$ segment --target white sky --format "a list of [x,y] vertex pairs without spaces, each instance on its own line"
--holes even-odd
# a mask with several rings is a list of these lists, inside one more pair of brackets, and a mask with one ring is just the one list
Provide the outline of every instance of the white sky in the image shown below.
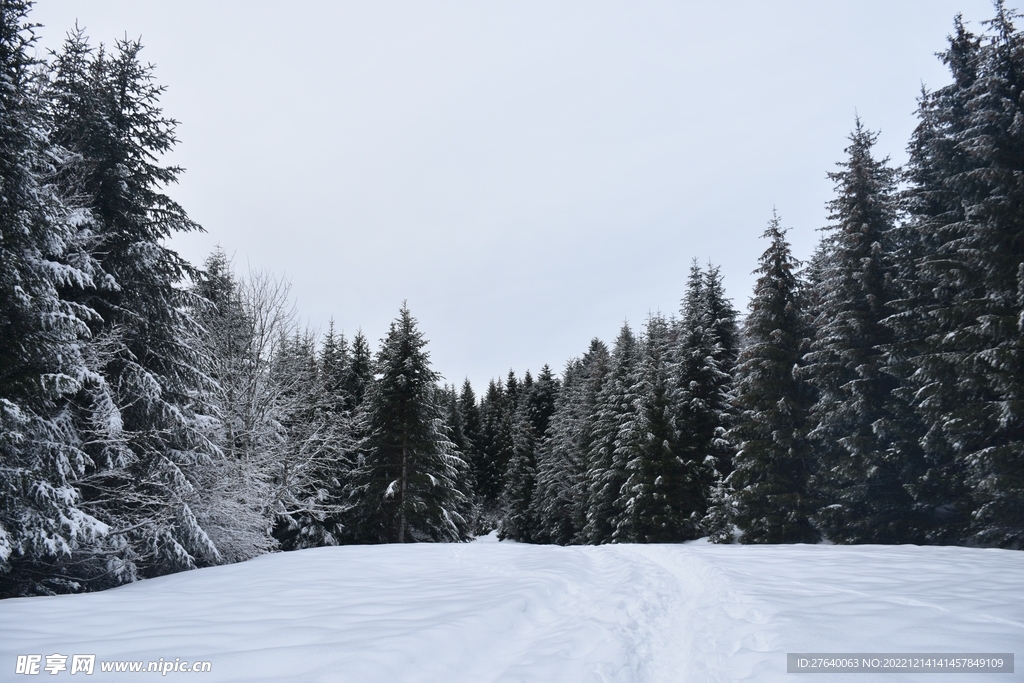
[[989,0],[883,0],[780,2],[299,2],[224,1],[44,0],[32,12],[46,47],[56,47],[77,19],[94,43],[141,36],[159,83],[166,85],[165,113],[179,120],[180,145],[168,160],[188,169],[171,194],[208,233],[176,238],[171,245],[197,265],[219,243],[241,268],[267,269],[290,280],[302,319],[324,330],[330,317],[349,336],[360,326],[376,348],[404,298],[420,322],[435,367],[451,382],[468,376],[480,394],[489,378],[550,364],[557,372],[597,335],[610,344],[625,319],[639,330],[649,311],[677,312],[691,257],[721,265],[728,290],[741,311],[747,305],[765,226],[776,206],[801,259],[811,254],[833,190],[825,175],[840,160],[857,111],[868,128],[881,131],[878,151],[902,163],[921,83],[938,88],[948,79],[937,58],[958,10],[975,30],[993,13]]

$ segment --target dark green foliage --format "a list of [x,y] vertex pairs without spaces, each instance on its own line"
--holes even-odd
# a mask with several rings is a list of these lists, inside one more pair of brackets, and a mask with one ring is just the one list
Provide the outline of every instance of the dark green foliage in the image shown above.
[[1021,286],[1024,257],[1024,167],[1024,132],[1021,127],[1024,84],[1024,39],[1012,23],[1016,16],[999,1],[987,34],[979,38],[966,30],[959,18],[948,48],[941,56],[953,75],[952,84],[921,97],[919,112],[921,121],[910,147],[908,210],[918,249],[913,253],[919,286],[911,292],[897,331],[918,341],[920,352],[910,361],[915,407],[928,429],[923,441],[927,470],[916,486],[918,496],[931,512],[928,538],[938,542],[969,542],[1010,547],[1024,546],[1024,366]]
[[628,325],[623,325],[610,358],[608,374],[596,397],[596,402],[591,416],[592,436],[588,457],[587,486],[587,521],[581,536],[583,542],[597,544],[610,542],[614,536],[616,517],[616,502],[627,479],[627,454],[620,437],[632,420],[635,399],[633,381],[638,354],[637,341]]
[[352,539],[352,530],[347,528],[345,514],[349,507],[348,492],[362,435],[353,397],[346,387],[346,379],[351,376],[350,357],[344,336],[335,337],[332,324],[317,354],[313,334],[297,335],[281,346],[275,360],[275,385],[284,392],[286,400],[281,402],[283,427],[287,430],[280,461],[273,464],[277,493],[274,534],[285,551],[337,544]]
[[[108,529],[84,510],[76,484],[90,464],[83,442],[90,431],[105,438],[118,430],[106,383],[95,373],[95,357],[86,343],[95,314],[89,307],[68,300],[64,294],[94,287],[97,267],[87,250],[92,246],[88,214],[67,207],[56,184],[68,154],[51,144],[35,61],[29,56],[35,37],[25,17],[30,6],[28,2],[0,1],[0,587],[0,596],[72,591],[103,570],[103,558],[69,568],[68,561],[83,547],[101,539]],[[76,410],[72,399],[79,395],[88,406]]]
[[474,473],[477,471],[477,464],[480,460],[479,445],[481,437],[481,421],[480,408],[477,402],[476,396],[468,379],[465,379],[458,397],[456,408],[461,421],[464,444],[463,449],[464,456]]
[[694,261],[691,268],[683,307],[673,385],[673,424],[678,436],[675,451],[681,467],[678,483],[680,516],[684,513],[688,516],[686,536],[693,537],[699,535],[694,524],[703,525],[711,493],[731,469],[731,446],[725,437],[732,418],[729,397],[732,365],[736,356],[736,345],[735,312],[725,298],[717,268],[711,267],[703,273]]
[[478,487],[477,491],[482,507],[496,509],[504,486],[504,479],[513,448],[513,430],[514,408],[502,385],[492,380],[489,384],[480,406],[481,425],[478,446],[478,457],[475,463],[475,477]]
[[445,418],[443,396],[436,384],[439,377],[430,367],[425,341],[407,307],[403,305],[398,318],[392,324],[375,361],[374,370],[379,378],[371,386],[365,398],[366,426],[368,433],[364,456],[353,474],[352,492],[353,506],[347,518],[356,539],[367,543],[468,540],[469,528],[465,514],[473,492],[465,490],[467,466],[455,448]]
[[895,220],[895,173],[885,160],[875,160],[871,154],[877,135],[863,128],[858,119],[847,149],[848,158],[830,178],[836,183],[836,197],[830,204],[833,237],[827,247],[821,267],[814,339],[806,357],[808,380],[818,392],[812,412],[813,429],[809,432],[820,462],[813,485],[824,503],[817,516],[822,532],[835,543],[912,541],[915,524],[913,500],[905,483],[913,479],[913,462],[908,462],[901,450],[893,448],[888,426],[892,421],[891,400],[899,381],[887,370],[886,347],[893,341],[891,331],[881,322],[892,313],[890,236]]
[[203,397],[211,387],[200,342],[201,331],[190,312],[200,305],[194,294],[179,284],[197,271],[163,243],[174,234],[201,229],[162,190],[177,179],[180,168],[160,166],[155,160],[175,146],[174,121],[164,117],[158,102],[164,89],[154,83],[152,67],[139,62],[140,43],[120,40],[112,51],[91,48],[82,33],[76,30],[53,59],[50,97],[54,142],[74,153],[75,162],[62,171],[62,184],[90,211],[95,245],[92,254],[98,264],[97,286],[67,293],[67,297],[100,313],[89,324],[94,338],[107,340],[96,370],[107,380],[120,418],[118,439],[91,441],[88,451],[92,461],[80,486],[84,502],[92,513],[115,528],[124,544],[117,559],[133,575],[150,576],[220,561],[220,555],[194,517],[196,472],[215,450],[198,426],[208,408]]
[[349,398],[349,410],[354,411],[362,404],[365,394],[373,379],[372,370],[372,354],[365,336],[360,329],[354,337],[342,381],[341,386]]
[[469,380],[465,379],[457,398],[456,407],[461,424],[463,443],[462,447],[463,457],[468,466],[468,473],[474,492],[472,516],[474,520],[473,525],[473,532],[478,535],[487,534],[497,527],[500,516],[496,499],[486,499],[481,493],[481,487],[477,479],[484,464],[484,439],[481,409],[474,391]]
[[526,542],[538,541],[538,523],[534,500],[537,474],[537,437],[534,424],[524,402],[515,413],[512,425],[512,447],[504,477],[504,483],[500,498],[502,517],[498,538]]
[[808,489],[808,482],[813,464],[813,453],[807,438],[808,414],[813,401],[813,392],[797,373],[811,329],[805,310],[803,286],[796,273],[799,263],[792,255],[779,219],[774,216],[763,236],[771,242],[760,259],[759,275],[744,326],[745,347],[739,355],[734,403],[740,412],[728,437],[737,447],[735,467],[726,481],[732,492],[732,521],[744,532],[740,540],[745,543],[805,543],[817,541],[818,535],[810,520],[816,507]]
[[564,373],[561,391],[548,366],[544,367],[536,385],[535,392],[539,392],[544,385],[553,388],[547,393],[557,393],[557,400],[550,406],[552,415],[545,439],[538,450],[537,494],[534,504],[541,534],[539,539],[562,545],[580,541],[589,503],[587,484],[588,454],[593,440],[593,415],[597,396],[607,371],[609,353],[603,342],[594,338],[588,351],[582,359],[570,361]]
[[700,473],[703,464],[682,460],[678,455],[678,436],[673,423],[675,405],[672,399],[672,341],[668,324],[663,318],[652,316],[648,321],[630,391],[636,396],[633,413],[620,432],[618,447],[627,475],[616,501],[616,527],[612,538],[618,542],[674,542],[696,537],[700,518],[703,514],[703,487],[706,483]]

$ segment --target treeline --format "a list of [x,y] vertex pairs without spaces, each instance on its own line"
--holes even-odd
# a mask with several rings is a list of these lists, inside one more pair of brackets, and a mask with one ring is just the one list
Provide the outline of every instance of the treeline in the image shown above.
[[62,49],[44,64],[34,59],[32,26],[24,23],[29,2],[0,1],[0,493],[0,589],[3,595],[102,587],[219,560],[221,556],[200,522],[204,506],[191,473],[213,453],[202,431],[203,389],[211,385],[196,340],[202,332],[188,311],[203,303],[177,283],[199,273],[161,242],[173,233],[199,228],[160,188],[174,181],[180,170],[158,165],[155,160],[174,144],[174,122],[163,116],[157,104],[161,89],[138,58],[140,44],[124,40],[109,50],[91,48],[80,32],[70,34]]
[[908,164],[900,170],[872,154],[876,136],[857,123],[837,172],[829,226],[809,264],[794,260],[777,216],[770,221],[753,298],[742,326],[716,267],[692,264],[678,319],[652,315],[639,333],[625,325],[611,348],[597,339],[558,376],[549,368],[492,382],[478,399],[470,385],[441,386],[414,318],[404,305],[375,353],[364,335],[316,334],[298,327],[286,285],[266,274],[237,275],[221,250],[196,269],[163,244],[171,234],[200,229],[164,191],[181,172],[158,161],[175,144],[174,123],[159,109],[160,88],[132,40],[94,48],[78,30],[47,60],[36,60],[25,0],[0,1],[0,596],[92,590],[188,568],[244,560],[265,552],[336,544],[464,540],[496,528],[501,537],[540,543],[672,542],[706,536],[721,542],[951,543],[1019,548],[1024,544],[1024,42],[1001,3],[983,36],[973,35],[958,20],[943,58],[953,83],[922,95]]
[[723,485],[720,473],[728,468],[732,456],[725,432],[731,420],[730,375],[738,349],[737,312],[726,298],[718,268],[701,269],[693,265],[680,320],[651,316],[639,338],[625,325],[611,350],[596,338],[582,358],[570,360],[560,380],[545,366],[535,380],[528,370],[521,380],[510,372],[505,383],[491,382],[478,408],[467,382],[458,402],[462,438],[476,473],[482,526],[498,528],[500,537],[544,543],[669,542],[704,536],[710,493]]
[[458,490],[470,477],[448,436],[442,396],[414,322],[405,308],[375,358],[361,334],[350,345],[330,334],[323,343],[296,327],[285,285],[264,274],[238,281],[223,253],[213,254],[203,269],[195,268],[164,244],[173,234],[201,229],[164,191],[182,171],[159,160],[173,146],[175,122],[162,113],[152,67],[140,61],[138,41],[118,41],[113,47],[93,46],[78,28],[45,61],[35,57],[35,26],[27,21],[30,1],[0,1],[0,597],[93,590],[190,568],[248,559],[264,552],[344,542],[453,541],[470,539],[471,499]]
[[985,34],[975,36],[958,19],[942,58],[953,76],[951,85],[922,93],[907,165],[899,170],[872,153],[877,136],[856,121],[844,159],[830,176],[836,185],[827,228],[813,258],[805,266],[794,259],[777,215],[769,222],[753,297],[741,330],[715,267],[692,267],[679,319],[651,316],[640,335],[624,326],[611,351],[598,339],[556,379],[547,367],[537,376],[491,383],[478,408],[467,385],[458,402],[465,452],[472,456],[484,526],[495,525],[506,539],[546,543],[665,542],[708,536],[718,542],[946,543],[1021,548],[1024,544],[1024,119],[1024,39],[1012,23],[1015,15],[998,2]]

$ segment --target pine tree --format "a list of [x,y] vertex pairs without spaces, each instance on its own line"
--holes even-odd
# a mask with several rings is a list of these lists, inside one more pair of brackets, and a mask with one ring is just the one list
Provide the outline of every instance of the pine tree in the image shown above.
[[719,277],[715,268],[703,273],[695,261],[691,266],[678,337],[671,399],[673,407],[673,427],[678,436],[673,448],[679,465],[672,485],[678,498],[676,516],[687,537],[697,537],[708,511],[711,495],[731,467],[730,445],[724,437],[731,420],[729,397],[731,378],[729,365],[736,348],[728,346],[737,336],[731,326],[735,325],[735,313],[725,313],[732,307],[722,297]]
[[916,406],[929,430],[924,440],[927,468],[916,493],[934,510],[929,538],[942,542],[952,537],[979,544],[1024,547],[1024,407],[1024,352],[1021,335],[1024,306],[1024,221],[1021,217],[1024,198],[1020,183],[1022,92],[1024,88],[1024,39],[1012,23],[1017,16],[998,1],[988,32],[981,40],[966,30],[959,18],[948,50],[942,56],[953,76],[953,84],[922,97],[919,112],[921,121],[911,146],[909,209],[921,245],[916,265],[922,283],[912,332],[922,341],[921,351],[912,361]]
[[343,333],[336,333],[333,317],[329,322],[328,332],[324,335],[320,349],[319,368],[325,399],[331,412],[341,414],[346,413],[352,409],[354,402],[347,389],[346,382],[351,372],[348,343]]
[[475,469],[475,477],[478,487],[478,493],[483,514],[488,515],[496,523],[500,517],[499,502],[504,486],[504,479],[513,449],[513,433],[514,411],[502,385],[492,379],[489,384],[480,406],[481,423],[479,447],[479,455]]
[[466,464],[454,447],[445,421],[441,393],[436,385],[439,375],[430,368],[426,342],[405,304],[392,324],[375,361],[375,369],[379,379],[371,386],[365,400],[368,437],[364,458],[353,474],[354,506],[349,517],[356,537],[368,542],[457,541],[469,538],[468,520],[462,517],[472,493],[464,490],[465,482],[459,479],[466,471]]
[[715,455],[717,473],[724,478],[731,472],[734,449],[728,439],[723,439],[721,435],[733,425],[734,417],[730,401],[735,369],[739,352],[739,341],[738,312],[726,294],[723,277],[718,266],[710,264],[704,273],[703,304],[715,344],[712,357],[721,374],[715,391],[720,398],[715,405],[717,413],[716,421],[719,428],[711,452]]
[[895,220],[894,173],[886,160],[875,160],[870,153],[878,135],[863,128],[858,119],[847,149],[848,160],[839,164],[841,170],[829,175],[836,184],[836,198],[829,204],[834,236],[823,265],[820,298],[814,325],[816,333],[807,357],[807,377],[817,391],[810,435],[821,461],[812,485],[825,504],[816,517],[825,536],[836,542],[894,542],[914,540],[914,529],[919,528],[907,483],[914,479],[913,463],[903,460],[890,435],[892,393],[899,387],[896,378],[887,369],[886,346],[892,342],[892,333],[882,322],[892,313],[890,239]]
[[618,446],[628,475],[616,502],[616,527],[613,538],[616,542],[675,542],[697,537],[700,519],[703,515],[703,496],[706,477],[699,476],[703,464],[683,460],[678,454],[678,434],[673,424],[676,408],[672,395],[672,338],[668,323],[661,316],[652,316],[648,321],[631,389],[635,396],[633,418],[621,429]]
[[[118,411],[110,406],[109,388],[95,370],[99,347],[89,341],[89,323],[97,319],[96,312],[61,295],[96,286],[97,266],[89,254],[91,221],[88,213],[71,209],[61,198],[57,183],[67,153],[51,144],[44,106],[40,98],[37,64],[28,54],[34,43],[33,26],[25,21],[31,3],[9,0],[0,3],[0,266],[0,586],[0,597],[81,589],[80,578],[92,578],[103,570],[115,580],[124,578],[117,565],[81,556],[107,533],[107,527],[84,509],[76,483],[91,463],[82,443],[92,433],[108,442],[118,433]],[[90,407],[84,416],[71,401],[77,396]],[[76,552],[81,560],[73,568],[67,563]]]
[[[77,162],[65,176],[92,213],[98,247],[92,252],[102,270],[106,286],[88,290],[75,300],[96,310],[101,316],[90,322],[94,336],[114,334],[118,346],[106,356],[100,371],[113,389],[126,447],[114,461],[92,469],[81,487],[90,511],[117,529],[118,538],[127,542],[119,561],[144,577],[221,561],[220,554],[196,520],[192,505],[196,499],[196,472],[215,450],[200,427],[208,410],[204,400],[211,387],[200,347],[201,330],[189,312],[199,307],[193,293],[178,284],[196,276],[198,272],[163,242],[174,234],[201,229],[162,189],[176,180],[182,169],[159,165],[155,160],[175,146],[174,121],[165,117],[158,104],[163,88],[154,83],[152,67],[139,62],[140,42],[119,41],[112,52],[91,48],[80,30],[70,34],[64,48],[55,56],[50,91],[55,141],[75,154]],[[104,454],[90,451],[95,462]]]
[[813,401],[811,389],[797,374],[810,333],[801,282],[796,272],[800,264],[792,255],[777,214],[762,237],[771,241],[760,260],[759,275],[744,326],[745,347],[739,356],[735,402],[740,412],[728,439],[737,444],[736,465],[727,482],[732,492],[730,504],[734,511],[732,520],[743,532],[742,543],[805,543],[817,541],[818,536],[810,519],[816,507],[807,487],[814,459],[807,437],[809,411]]
[[910,186],[902,195],[902,205],[909,218],[892,230],[895,259],[893,314],[884,321],[895,337],[888,348],[888,367],[901,381],[894,394],[913,411],[902,423],[915,428],[913,438],[920,453],[921,471],[908,485],[918,507],[922,541],[934,543],[955,543],[967,538],[966,528],[972,508],[966,482],[965,463],[959,459],[947,434],[947,414],[959,409],[957,391],[960,370],[955,366],[957,354],[937,353],[945,337],[960,324],[944,312],[966,268],[954,249],[942,245],[950,232],[942,227],[963,225],[964,207],[955,188],[947,182],[947,177],[963,172],[966,156],[956,149],[966,125],[966,92],[977,79],[979,40],[966,29],[958,15],[955,23],[956,31],[942,57],[953,74],[953,84],[932,93],[923,90],[919,100],[918,123],[909,146],[909,160],[903,174]]
[[609,361],[608,375],[597,395],[593,415],[593,435],[588,457],[587,481],[588,495],[587,521],[581,536],[584,543],[597,544],[611,542],[615,529],[615,505],[627,477],[626,463],[621,446],[621,434],[632,419],[635,398],[632,385],[638,354],[637,340],[628,325],[624,324],[617,339]]
[[362,331],[358,330],[353,340],[344,379],[341,387],[350,399],[349,410],[354,412],[361,406],[368,387],[372,384],[373,379],[372,370],[372,354],[367,340]]
[[287,398],[284,424],[287,430],[285,449],[282,460],[277,467],[279,485],[276,498],[277,514],[275,533],[283,549],[290,550],[333,545],[349,540],[351,536],[343,520],[348,507],[347,492],[355,466],[360,437],[357,418],[352,413],[353,400],[346,387],[346,380],[350,375],[350,359],[344,335],[335,336],[332,324],[317,355],[313,334],[297,335],[291,344],[284,345],[275,363],[275,379]]
[[483,440],[481,408],[468,377],[464,382],[456,400],[456,409],[461,421],[464,444],[463,455],[468,467],[468,477],[472,483],[474,492],[473,507],[473,532],[478,535],[487,534],[496,528],[498,515],[495,506],[495,501],[486,501],[481,492],[481,487],[477,479],[483,465],[483,455],[482,446]]
[[537,439],[535,426],[530,417],[526,402],[522,403],[515,413],[512,425],[512,448],[505,473],[500,498],[502,518],[498,533],[500,540],[509,539],[521,542],[534,542],[537,537],[538,525],[534,500],[536,486],[537,464],[536,459]]
[[[713,461],[713,481],[707,494],[707,511],[701,525],[707,536],[716,542],[732,541],[732,536],[726,479],[732,471],[735,447],[726,435],[735,423],[735,416],[731,401],[735,368],[739,350],[738,313],[725,293],[723,278],[718,267],[710,264],[703,274],[704,279],[701,304],[710,334],[709,339],[713,341],[710,360],[718,371],[718,375],[707,375],[711,383],[707,390],[708,406],[711,410],[710,422],[714,425],[707,451]],[[683,336],[683,344],[692,343],[693,337]]]
[[517,378],[513,370],[510,369],[507,375],[504,389],[509,412],[513,415],[518,408],[520,400],[521,384]]
[[457,409],[461,420],[463,437],[465,441],[464,455],[473,472],[477,471],[480,458],[479,447],[481,436],[481,419],[480,410],[475,393],[468,378],[464,381],[457,398]]
[[543,386],[551,389],[543,392],[551,395],[545,440],[538,452],[538,483],[535,501],[539,523],[545,540],[562,545],[585,542],[582,535],[590,505],[587,474],[590,465],[588,457],[594,438],[594,419],[597,397],[608,371],[609,354],[604,342],[595,338],[582,358],[568,363],[560,388],[546,364],[537,380],[538,394]]

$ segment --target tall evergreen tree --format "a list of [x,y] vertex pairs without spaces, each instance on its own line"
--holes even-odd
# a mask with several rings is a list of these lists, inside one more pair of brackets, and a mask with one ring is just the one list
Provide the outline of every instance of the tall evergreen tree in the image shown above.
[[467,464],[474,491],[473,508],[473,533],[478,534],[487,534],[495,528],[497,520],[496,500],[487,501],[481,493],[481,486],[477,479],[484,463],[483,444],[484,439],[481,408],[468,377],[464,381],[457,398],[456,409],[461,420],[464,442],[463,457]]
[[[734,424],[734,416],[729,399],[733,385],[735,369],[740,349],[739,345],[740,335],[738,323],[739,314],[726,294],[723,277],[718,266],[710,264],[704,273],[703,304],[715,344],[712,357],[720,372],[717,394],[724,399],[716,404],[719,437]],[[734,449],[728,439],[717,438],[713,445],[712,451],[715,457],[717,471],[723,478],[731,472]]]
[[583,358],[571,360],[563,374],[563,382],[559,391],[549,367],[544,366],[536,387],[549,386],[554,400],[543,442],[538,449],[537,488],[534,504],[541,534],[538,540],[564,545],[580,541],[579,535],[585,523],[588,502],[586,486],[587,454],[592,433],[592,399],[599,387],[607,368],[608,351],[602,341],[594,339]]
[[912,363],[916,405],[929,429],[924,441],[927,468],[917,492],[934,512],[929,538],[941,541],[956,537],[963,541],[1012,547],[1024,547],[1024,395],[1024,348],[1021,343],[1024,311],[1024,192],[1020,179],[1024,77],[1024,39],[1012,22],[1019,17],[997,1],[995,18],[986,23],[990,31],[980,39],[965,29],[959,19],[948,49],[942,56],[953,76],[952,84],[922,97],[919,112],[921,121],[911,145],[909,207],[912,225],[921,243],[916,264],[922,285],[916,307],[921,312],[911,330],[924,344]]
[[627,471],[621,434],[632,419],[634,406],[633,381],[638,352],[637,340],[629,326],[624,324],[617,339],[609,361],[608,374],[597,395],[593,413],[593,436],[588,455],[587,482],[587,520],[581,536],[583,542],[597,544],[610,542],[614,535],[616,514],[615,505],[627,477]]
[[370,542],[456,541],[469,539],[468,521],[462,515],[473,492],[464,490],[465,482],[459,479],[465,472],[466,465],[452,443],[445,420],[441,393],[436,385],[439,375],[430,368],[426,342],[407,306],[403,304],[399,316],[392,324],[375,361],[375,369],[379,378],[371,387],[365,400],[368,435],[364,459],[354,473],[353,489],[355,501],[350,517],[358,539]]
[[530,417],[527,403],[522,402],[515,412],[512,423],[512,435],[511,452],[504,475],[500,498],[502,516],[498,534],[500,539],[509,539],[521,542],[534,542],[538,536],[538,527],[536,507],[534,501],[537,471],[537,440],[536,427]]
[[471,465],[473,472],[477,472],[477,464],[480,460],[479,445],[481,437],[481,422],[480,407],[477,401],[476,395],[468,378],[465,379],[457,398],[457,409],[462,422],[462,430],[465,441],[465,448],[464,452],[465,458]]
[[[119,413],[110,403],[109,389],[96,371],[96,346],[86,346],[96,314],[87,306],[71,302],[60,293],[95,288],[99,269],[89,254],[91,222],[87,213],[71,210],[60,198],[55,179],[66,154],[48,140],[49,127],[39,92],[37,65],[29,53],[36,38],[25,18],[31,3],[12,0],[0,2],[0,274],[0,586],[0,597],[41,592],[61,592],[82,587],[77,578],[91,578],[90,569],[122,581],[127,575],[101,557],[98,565],[67,567],[71,556],[106,534],[107,526],[86,512],[75,484],[91,464],[83,442],[93,433],[107,444],[119,433]],[[76,396],[93,406],[88,415],[76,416],[73,400]]]
[[341,387],[350,399],[349,410],[354,412],[362,403],[368,388],[373,381],[372,364],[373,360],[368,341],[362,331],[358,330],[353,340],[346,369]]
[[696,537],[709,508],[709,500],[731,466],[730,446],[725,437],[731,418],[729,395],[731,380],[729,364],[735,355],[734,341],[737,337],[734,329],[736,316],[723,296],[717,271],[712,268],[703,273],[695,261],[691,266],[678,337],[672,390],[673,424],[677,439],[673,449],[680,466],[675,481],[679,523],[685,514],[687,537]]
[[627,478],[620,491],[616,503],[616,528],[612,539],[618,542],[675,542],[697,537],[703,506],[705,478],[700,474],[706,466],[701,462],[695,463],[681,459],[677,451],[678,435],[673,423],[675,407],[672,397],[672,370],[671,335],[668,323],[661,316],[652,316],[648,321],[631,389],[635,397],[633,417],[620,432],[618,448],[625,463]]
[[350,534],[344,523],[344,514],[348,508],[347,493],[361,436],[353,412],[354,401],[345,382],[351,375],[349,352],[343,335],[335,336],[332,323],[317,355],[313,334],[296,336],[292,342],[283,346],[275,364],[275,377],[290,399],[285,424],[288,430],[285,456],[276,468],[279,483],[275,534],[285,550],[334,545],[349,539]]
[[[204,399],[211,387],[199,343],[201,331],[190,313],[198,305],[191,290],[178,286],[197,271],[163,242],[174,234],[201,229],[162,189],[177,180],[181,168],[159,165],[156,159],[174,147],[176,122],[164,116],[158,102],[164,89],[154,83],[153,68],[140,62],[141,43],[121,40],[112,51],[93,49],[80,31],[75,31],[54,58],[50,91],[55,141],[75,154],[77,162],[65,175],[92,213],[98,247],[93,252],[108,286],[88,290],[75,299],[101,314],[90,323],[93,335],[112,334],[118,343],[99,368],[113,389],[128,450],[119,454],[119,460],[92,469],[81,487],[90,511],[115,527],[118,538],[126,542],[120,561],[144,577],[220,561],[219,553],[197,521],[191,505],[196,500],[195,473],[215,450],[200,428],[208,409]],[[104,454],[91,452],[97,463]]]
[[[728,431],[735,423],[735,416],[731,401],[735,368],[739,347],[738,313],[726,295],[723,278],[718,267],[710,264],[703,274],[701,306],[703,312],[700,317],[705,320],[710,353],[707,366],[717,368],[717,373],[698,373],[709,383],[704,391],[708,398],[706,407],[710,409],[708,423],[714,426],[706,449],[712,461],[712,483],[707,495],[707,510],[701,525],[709,537],[717,542],[731,541],[732,536],[726,479],[732,470],[735,447],[728,437]],[[687,353],[687,346],[701,346],[702,334],[685,333],[682,338],[682,358],[693,360],[693,355]],[[693,331],[692,316],[688,316],[685,328]],[[681,395],[692,397],[692,392],[684,390]]]
[[513,430],[514,412],[502,385],[492,379],[489,384],[480,406],[481,422],[479,447],[479,457],[476,464],[475,476],[478,486],[478,494],[485,514],[493,513],[493,520],[497,522],[499,501],[504,485],[504,478],[513,449]]
[[807,488],[814,457],[807,438],[809,410],[813,402],[813,392],[797,373],[810,332],[801,283],[796,272],[800,264],[792,255],[777,214],[762,237],[771,241],[760,260],[759,275],[744,326],[746,345],[739,355],[735,401],[740,412],[728,438],[738,446],[734,470],[726,481],[732,492],[733,521],[743,532],[742,543],[784,543],[815,542],[818,536],[811,519],[816,507]]
[[907,483],[914,479],[913,463],[904,460],[890,437],[892,395],[899,383],[887,369],[886,346],[892,342],[892,333],[882,322],[892,313],[891,262],[889,243],[895,220],[895,174],[886,160],[874,160],[871,151],[878,135],[863,128],[858,119],[846,151],[849,158],[830,177],[836,184],[836,197],[830,204],[833,238],[823,266],[820,299],[814,324],[815,334],[807,360],[807,377],[817,391],[810,435],[819,454],[819,467],[812,483],[824,504],[817,516],[823,533],[834,542],[893,542],[914,540],[914,506]]
[[903,174],[909,185],[901,199],[908,218],[893,230],[893,246],[896,257],[895,295],[890,304],[894,313],[884,321],[895,337],[888,349],[889,368],[901,381],[894,393],[916,413],[904,419],[904,424],[917,427],[916,442],[921,451],[921,472],[909,486],[919,509],[922,541],[936,543],[954,543],[964,539],[972,507],[966,481],[965,462],[959,457],[947,432],[947,416],[967,406],[957,406],[961,368],[957,368],[959,354],[935,353],[945,345],[945,337],[956,330],[961,323],[947,314],[952,295],[961,288],[961,274],[968,272],[956,249],[944,244],[951,236],[946,226],[960,226],[964,220],[964,206],[955,187],[947,182],[949,176],[963,173],[967,156],[957,149],[966,127],[967,92],[977,78],[979,41],[957,16],[949,47],[941,56],[952,72],[953,84],[934,92],[923,91],[919,100],[918,123],[909,146],[909,160]]

